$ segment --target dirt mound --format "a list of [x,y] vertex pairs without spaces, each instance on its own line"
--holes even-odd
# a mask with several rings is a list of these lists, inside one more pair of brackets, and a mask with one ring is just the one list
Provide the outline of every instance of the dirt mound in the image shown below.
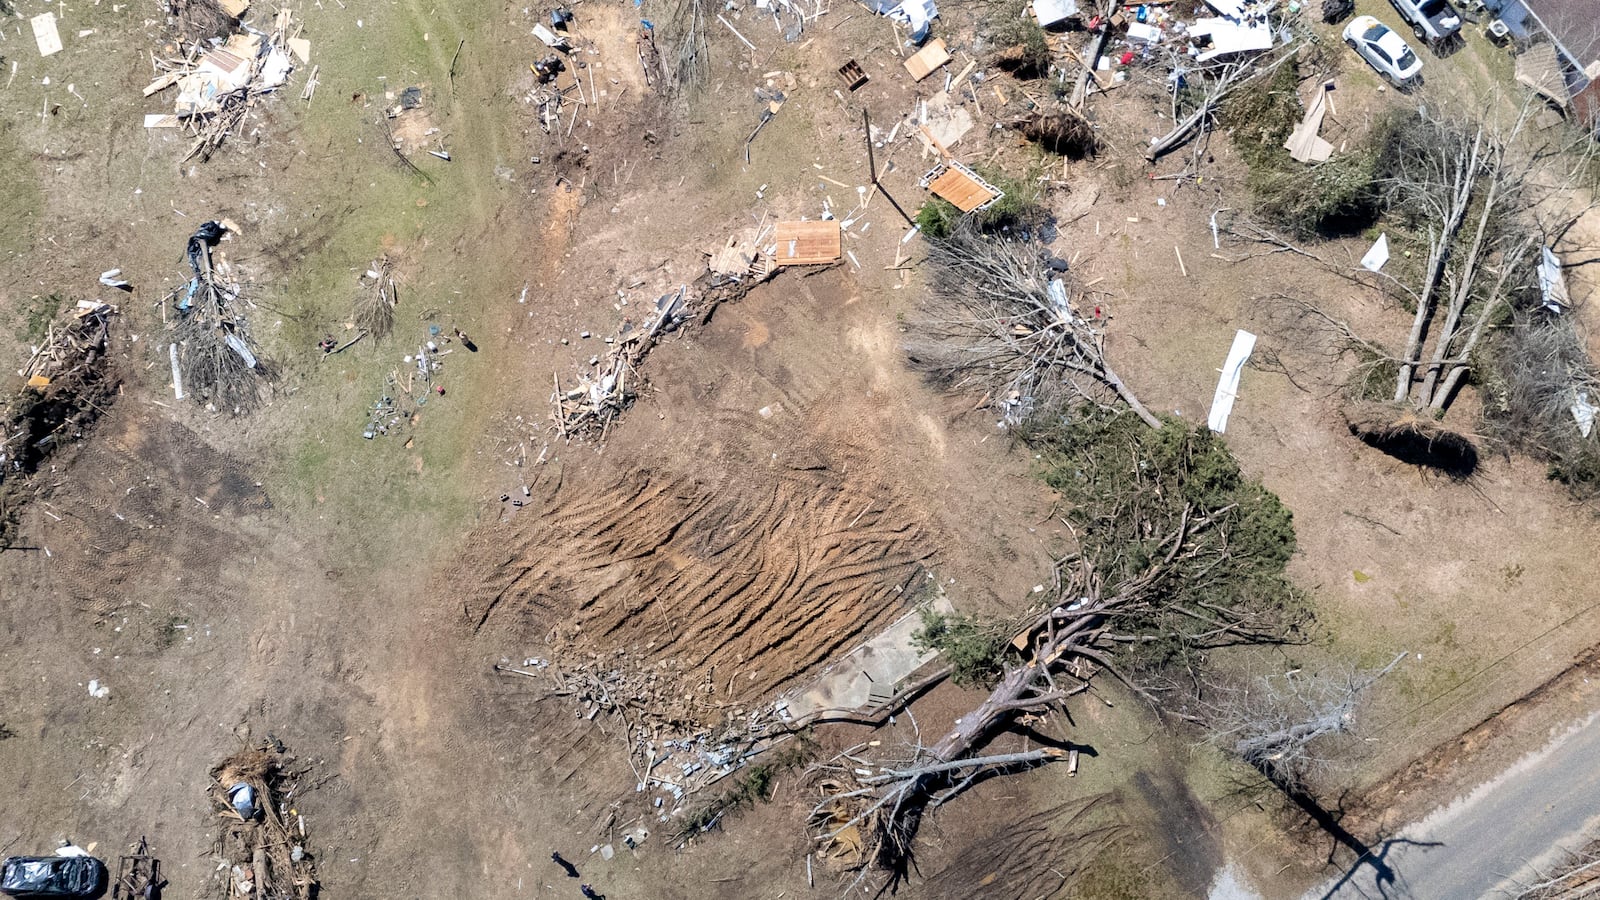
[[509,526],[489,526],[474,543],[483,550],[463,565],[464,572],[482,572],[482,583],[464,598],[464,610],[476,628],[520,625],[528,635],[550,632],[557,648],[629,653],[635,661],[659,667],[664,660],[687,685],[710,682],[731,701],[760,695],[825,662],[881,628],[905,607],[906,593],[932,551],[921,524],[885,486],[853,474],[847,465],[814,464],[759,474],[727,472],[715,480],[641,469],[599,489],[571,486],[554,492],[542,517],[524,514]]

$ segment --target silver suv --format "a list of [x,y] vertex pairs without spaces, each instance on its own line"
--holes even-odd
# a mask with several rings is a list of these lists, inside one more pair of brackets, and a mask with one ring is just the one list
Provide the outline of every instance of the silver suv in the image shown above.
[[1414,33],[1419,40],[1436,48],[1457,36],[1461,29],[1462,18],[1447,0],[1390,0],[1391,4],[1404,20],[1410,24]]

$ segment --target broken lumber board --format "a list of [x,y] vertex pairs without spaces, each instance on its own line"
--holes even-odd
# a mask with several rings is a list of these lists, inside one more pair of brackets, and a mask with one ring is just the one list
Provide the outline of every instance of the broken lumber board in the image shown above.
[[950,81],[949,92],[957,91],[971,73],[975,68],[976,64],[976,60],[970,60],[966,66]]
[[842,252],[840,226],[837,220],[776,222],[774,242],[778,245],[774,260],[777,265],[813,265],[830,263],[838,261]]
[[951,57],[943,40],[936,38],[916,53],[905,60],[903,64],[915,81],[919,82],[950,61]]
[[178,70],[174,70],[163,75],[153,81],[143,89],[143,96],[148,97],[175,84],[184,77],[185,72]]

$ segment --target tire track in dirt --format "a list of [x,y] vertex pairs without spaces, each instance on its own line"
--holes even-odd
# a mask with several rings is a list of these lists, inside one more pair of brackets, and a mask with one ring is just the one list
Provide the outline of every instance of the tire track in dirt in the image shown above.
[[883,627],[904,609],[910,589],[933,551],[923,524],[888,486],[872,478],[865,466],[851,466],[847,452],[841,458],[786,467],[723,466],[717,475],[686,476],[664,469],[638,469],[598,488],[574,485],[558,488],[542,503],[543,513],[526,511],[507,525],[494,524],[481,530],[460,570],[478,579],[462,598],[463,614],[481,631],[519,630],[524,638],[547,634],[560,652],[626,652],[638,663],[654,666],[669,660],[685,686],[710,683],[732,703],[766,694]]

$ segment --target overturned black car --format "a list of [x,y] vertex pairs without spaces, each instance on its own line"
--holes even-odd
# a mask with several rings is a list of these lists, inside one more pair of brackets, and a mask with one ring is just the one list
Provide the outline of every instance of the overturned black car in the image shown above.
[[95,898],[105,891],[108,871],[100,860],[86,856],[53,856],[49,857],[9,857],[0,866],[0,893],[17,898]]

